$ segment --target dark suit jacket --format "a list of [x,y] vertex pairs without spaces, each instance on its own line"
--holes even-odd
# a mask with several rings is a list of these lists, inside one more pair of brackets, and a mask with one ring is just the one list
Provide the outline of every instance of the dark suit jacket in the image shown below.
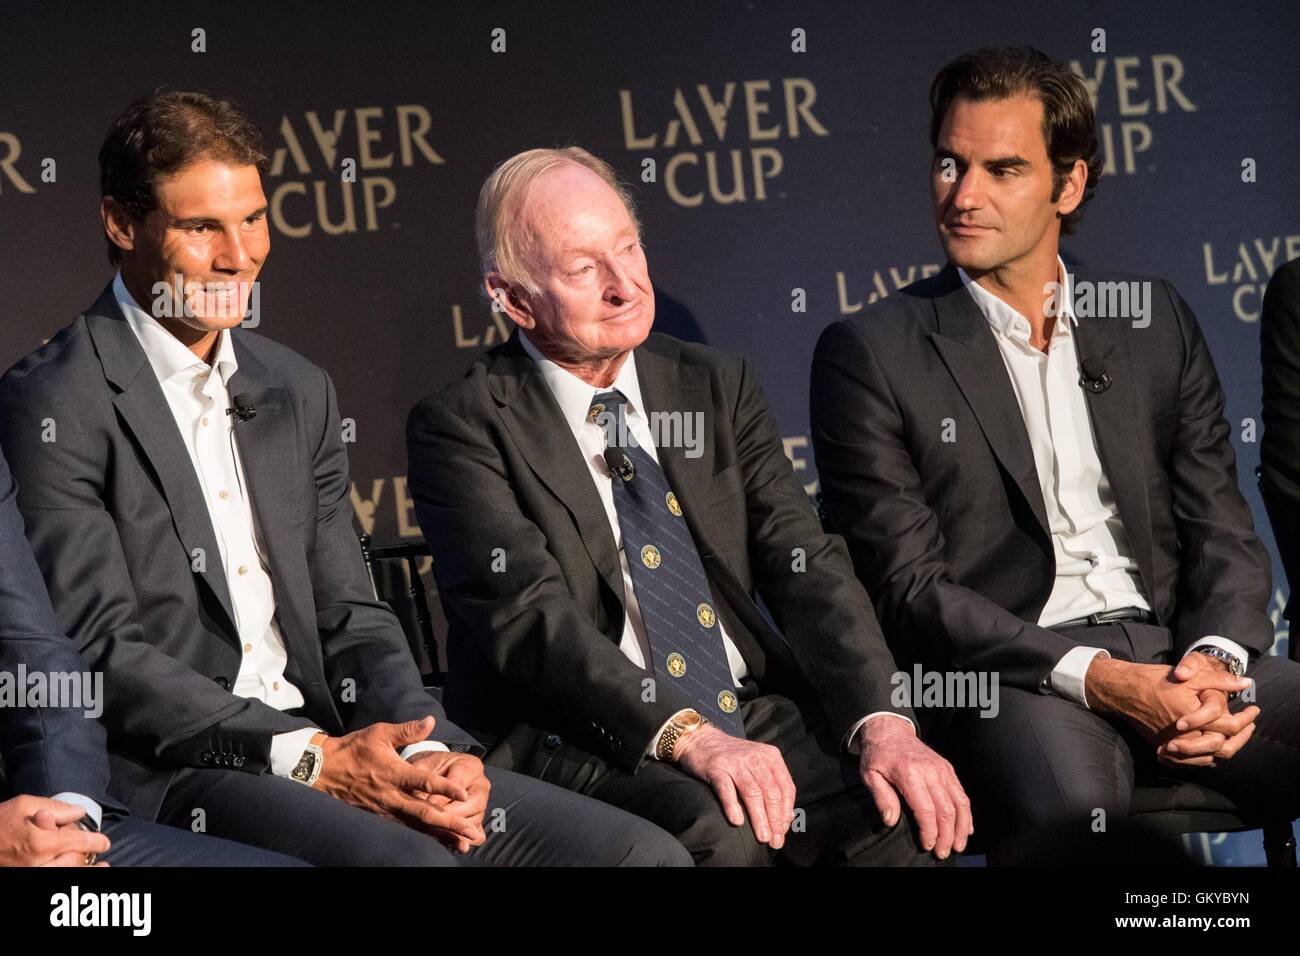
[[[47,797],[66,791],[82,794],[111,809],[115,803],[108,796],[109,766],[103,727],[96,721],[85,717],[83,708],[0,706],[0,800],[19,793]],[[27,674],[84,673],[87,668],[68,639],[60,631],[39,572],[23,533],[23,523],[15,501],[15,486],[5,459],[0,455],[0,594],[0,672],[8,672],[16,682],[21,664]]]
[[257,523],[267,550],[280,627],[289,653],[286,675],[306,697],[300,717],[230,693],[242,656],[219,550],[194,467],[154,372],[108,287],[91,309],[0,379],[0,439],[19,484],[19,507],[60,623],[93,668],[105,671],[106,713],[114,790],[138,816],[155,819],[173,770],[182,767],[225,767],[256,774],[268,770],[272,735],[315,725],[335,736],[380,721],[403,721],[432,713],[439,721],[432,738],[467,747],[471,742],[426,693],[400,626],[387,606],[374,601],[353,528],[347,463],[333,385],[323,371],[289,349],[242,329],[231,332],[239,368],[228,384],[231,396],[247,393],[257,414],[234,429]]
[[[899,657],[939,667],[1000,672],[1001,682],[1036,690],[1075,641],[1036,625],[1055,580],[1054,554],[1028,434],[993,332],[952,265],[824,331],[816,351],[812,379],[813,442],[827,513],[847,539],[857,571],[873,596],[883,625]],[[1167,282],[1152,278],[1150,327],[1137,328],[1129,318],[1081,318],[1075,332],[1080,361],[1097,361],[1114,382],[1106,391],[1086,396],[1096,444],[1157,622],[1172,629],[1172,647],[1107,647],[1117,657],[1150,661],[1183,653],[1202,636],[1220,634],[1257,655],[1270,649],[1275,634],[1266,612],[1271,569],[1238,486],[1222,391],[1204,339],[1188,306]],[[1076,280],[1144,280],[1141,276],[1076,274]],[[956,441],[944,441],[945,418],[954,422]]]
[[[568,735],[616,765],[634,771],[661,724],[690,702],[666,679],[657,680],[655,700],[644,700],[642,681],[648,676],[618,650],[624,624],[622,575],[614,538],[590,471],[541,373],[516,336],[482,356],[465,378],[417,404],[408,421],[409,484],[421,526],[432,550],[438,587],[449,621],[449,673],[444,701],[454,717],[476,732],[502,736],[521,726]],[[825,534],[794,472],[752,372],[744,359],[653,333],[635,353],[642,395],[650,411],[704,412],[703,456],[689,459],[682,448],[659,448],[659,458],[697,544],[719,615],[761,690],[817,698],[839,734],[873,710],[890,710],[892,661],[841,540]],[[806,571],[792,571],[796,547],[806,552]],[[754,599],[760,593],[780,632],[764,618]],[[505,571],[493,572],[493,550],[503,548]]]
[[[1300,584],[1300,258],[1280,267],[1269,282],[1264,299],[1260,323],[1263,393],[1260,486],[1279,552],[1291,590],[1285,613],[1287,620],[1295,624],[1297,608],[1296,586]],[[1293,659],[1300,651],[1300,641],[1293,640],[1290,646]]]

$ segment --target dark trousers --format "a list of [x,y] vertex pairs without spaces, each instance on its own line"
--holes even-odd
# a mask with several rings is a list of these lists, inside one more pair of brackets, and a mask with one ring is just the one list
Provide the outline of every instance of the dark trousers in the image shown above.
[[747,739],[775,745],[782,753],[796,788],[796,821],[779,853],[758,842],[748,822],[736,828],[727,821],[712,787],[669,764],[650,760],[634,775],[606,763],[601,757],[552,737],[550,743],[529,756],[526,771],[550,782],[624,809],[651,821],[674,836],[689,850],[697,865],[724,866],[765,866],[777,861],[797,865],[927,865],[935,860],[922,850],[907,813],[894,827],[886,827],[858,773],[857,757],[845,755],[819,708],[775,695],[754,696],[753,690],[740,692]]
[[[1178,768],[1157,762],[1154,746],[1120,718],[1104,716],[1061,697],[1000,686],[999,713],[990,719],[969,711],[956,714],[940,747],[950,757],[972,799],[976,832],[991,846],[990,858],[1020,858],[1024,845],[1047,834],[1070,845],[1088,848],[1101,820],[1123,824],[1130,813],[1134,785],[1156,777],[1193,781],[1222,793],[1248,813],[1300,817],[1300,663],[1269,655],[1249,666],[1247,675],[1256,682],[1254,702],[1261,708],[1253,736],[1235,756],[1210,768]],[[1083,645],[1106,647],[1114,656],[1148,663],[1177,663],[1168,659],[1169,631],[1150,625],[1114,624],[1063,632]],[[1252,703],[1238,698],[1229,706],[1234,713]]]
[[257,775],[221,769],[185,769],[176,774],[163,803],[158,822],[188,829],[200,820],[206,833],[263,848],[321,866],[401,865],[406,866],[451,866],[462,864],[543,866],[634,866],[691,865],[688,853],[665,832],[633,815],[514,773],[489,767],[490,797],[484,820],[487,842],[460,856],[446,849],[431,836],[286,779],[267,774]]
[[281,867],[306,866],[303,862],[295,858],[205,835],[132,818],[117,818],[105,816],[101,831],[110,839],[111,849],[100,858],[115,867],[153,866],[174,867]]

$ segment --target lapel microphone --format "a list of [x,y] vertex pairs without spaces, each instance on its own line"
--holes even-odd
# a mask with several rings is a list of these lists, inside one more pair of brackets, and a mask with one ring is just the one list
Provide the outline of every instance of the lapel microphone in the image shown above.
[[616,475],[626,482],[632,480],[635,474],[635,470],[633,464],[620,448],[610,446],[605,449],[603,456],[611,475]]
[[248,393],[241,393],[233,397],[233,407],[226,410],[227,414],[234,416],[236,423],[253,419],[257,414],[255,406]]
[[1081,376],[1079,384],[1089,392],[1093,394],[1099,394],[1104,392],[1112,385],[1112,380],[1101,363],[1090,358],[1085,358],[1080,362]]

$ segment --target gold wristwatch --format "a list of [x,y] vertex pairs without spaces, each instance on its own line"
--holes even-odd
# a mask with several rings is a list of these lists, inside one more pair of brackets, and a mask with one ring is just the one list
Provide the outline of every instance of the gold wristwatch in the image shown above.
[[655,756],[657,760],[671,762],[674,758],[676,745],[680,739],[696,731],[710,722],[696,711],[688,709],[675,714],[661,734],[655,750]]

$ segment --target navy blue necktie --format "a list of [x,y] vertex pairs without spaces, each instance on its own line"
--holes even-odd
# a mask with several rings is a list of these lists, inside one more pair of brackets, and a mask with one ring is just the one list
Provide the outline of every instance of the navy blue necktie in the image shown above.
[[606,430],[608,448],[605,457],[612,470],[613,494],[625,551],[652,658],[648,664],[655,675],[674,682],[693,703],[696,710],[734,736],[745,737],[738,700],[714,604],[702,562],[678,502],[656,460],[635,442],[626,428],[626,398],[618,390],[595,394],[588,417]]

